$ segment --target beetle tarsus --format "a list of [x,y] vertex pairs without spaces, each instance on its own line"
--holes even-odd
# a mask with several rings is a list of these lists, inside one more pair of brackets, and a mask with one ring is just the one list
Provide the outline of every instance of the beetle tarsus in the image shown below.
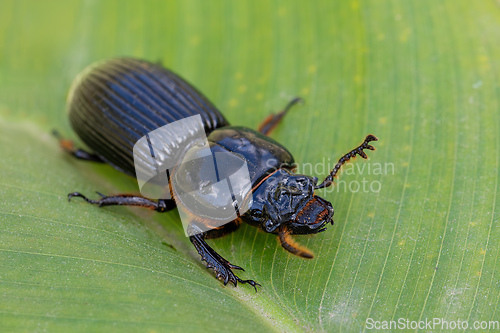
[[378,141],[378,138],[371,134],[366,136],[366,137],[363,143],[340,158],[338,162],[332,170],[331,172],[320,185],[316,186],[315,189],[319,189],[323,188],[328,187],[333,184],[333,180],[342,166],[348,161],[358,155],[365,159],[369,158],[363,150],[365,149],[374,150],[376,149],[373,146],[369,144],[369,142]]
[[205,235],[202,233],[190,236],[190,240],[197,250],[201,257],[201,260],[206,262],[206,267],[214,270],[216,278],[222,281],[226,285],[231,282],[235,287],[239,282],[243,284],[247,283],[254,287],[257,290],[258,283],[252,280],[243,280],[234,274],[231,269],[236,269],[244,271],[244,269],[238,266],[232,264],[222,257],[204,241]]
[[70,200],[74,197],[79,197],[86,201],[87,202],[92,203],[90,204],[95,204],[96,202],[96,201],[89,199],[85,196],[79,192],[74,192],[69,194],[68,195],[68,201],[72,201]]
[[299,97],[295,97],[287,104],[283,111],[280,112],[275,114],[274,113],[269,115],[260,125],[258,129],[259,132],[265,135],[269,135],[272,131],[279,123],[289,110],[296,104],[303,102],[303,99]]
[[[238,280],[237,281],[243,284],[247,283],[251,285],[253,288],[254,286],[254,288],[257,293],[257,286],[261,286],[260,284],[252,280],[243,280],[236,276],[234,277]],[[236,287],[236,284],[235,285]]]

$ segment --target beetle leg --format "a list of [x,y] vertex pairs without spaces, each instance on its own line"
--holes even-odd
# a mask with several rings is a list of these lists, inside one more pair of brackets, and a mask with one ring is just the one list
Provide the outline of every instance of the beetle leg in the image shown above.
[[213,229],[210,230],[205,233],[206,239],[212,239],[222,237],[232,232],[237,230],[241,224],[241,220],[237,219],[237,220],[231,222],[223,225],[223,226]]
[[272,131],[275,128],[290,109],[292,106],[298,103],[304,101],[299,97],[295,97],[297,98],[292,99],[286,106],[284,110],[280,112],[275,114],[271,114],[259,125],[258,130],[261,133],[265,135],[269,135]]
[[199,233],[189,237],[191,242],[197,250],[201,257],[201,260],[207,262],[207,268],[212,268],[214,271],[217,279],[222,280],[225,286],[230,282],[237,286],[237,282],[243,283],[247,283],[254,287],[257,292],[257,286],[261,285],[252,280],[243,280],[234,274],[231,269],[235,269],[244,270],[240,267],[232,264],[222,257],[205,242],[205,233]]
[[57,130],[53,130],[52,133],[58,140],[61,148],[68,153],[79,159],[93,162],[106,163],[99,156],[93,153],[88,152],[82,149],[75,148],[73,141],[63,138]]
[[161,199],[157,201],[153,201],[149,199],[140,196],[129,194],[121,194],[114,196],[106,196],[98,192],[97,192],[101,197],[100,199],[96,200],[89,199],[85,196],[78,192],[68,194],[68,200],[70,201],[72,197],[79,197],[83,199],[89,203],[98,205],[100,207],[116,205],[133,206],[143,207],[154,210],[158,212],[166,212],[175,208],[176,206],[174,200],[170,199]]
[[292,239],[289,231],[285,228],[281,228],[278,234],[280,242],[283,248],[295,255],[305,258],[311,259],[313,258],[313,254],[307,249],[299,245]]
[[375,136],[370,134],[371,135],[367,135],[363,143],[359,146],[351,151],[340,158],[338,162],[332,170],[330,174],[325,178],[321,184],[316,186],[315,189],[319,189],[324,188],[330,186],[333,182],[334,178],[342,166],[348,161],[358,155],[367,160],[367,154],[363,151],[364,149],[375,150],[374,146],[367,144],[372,141],[379,141]]

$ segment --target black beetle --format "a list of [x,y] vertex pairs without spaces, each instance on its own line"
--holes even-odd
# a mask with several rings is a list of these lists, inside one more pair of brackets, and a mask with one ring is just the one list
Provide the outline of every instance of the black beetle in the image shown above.
[[[369,143],[378,139],[369,134],[362,144],[342,157],[326,179],[318,185],[318,178],[294,173],[294,158],[286,148],[267,136],[280,121],[294,103],[301,99],[293,99],[283,111],[266,118],[257,131],[242,127],[230,126],[222,114],[199,92],[179,76],[157,64],[130,58],[116,58],[94,64],[80,74],[71,88],[68,99],[69,118],[73,129],[92,152],[75,148],[71,141],[58,137],[63,149],[80,159],[106,163],[127,174],[135,177],[135,171],[132,150],[135,143],[146,134],[166,124],[195,115],[200,115],[212,149],[236,153],[243,157],[248,164],[252,185],[253,203],[248,211],[232,222],[209,231],[190,236],[190,240],[208,266],[225,285],[230,282],[236,286],[237,282],[248,283],[254,287],[259,284],[252,280],[242,280],[231,271],[244,269],[225,260],[205,242],[206,238],[219,237],[233,231],[244,221],[269,233],[277,234],[282,246],[291,253],[306,258],[314,257],[310,251],[295,244],[290,237],[291,234],[314,234],[325,230],[327,222],[333,224],[332,217],[334,213],[331,203],[316,195],[314,191],[331,185],[335,176],[344,163],[357,155],[367,159],[364,149],[375,150]],[[175,200],[153,200],[137,195],[122,194],[113,196],[101,195],[99,200],[92,200],[77,192],[69,194],[69,199],[76,196],[100,207],[114,205],[141,206],[161,212],[166,212],[176,207]],[[190,140],[188,135],[177,140]]]

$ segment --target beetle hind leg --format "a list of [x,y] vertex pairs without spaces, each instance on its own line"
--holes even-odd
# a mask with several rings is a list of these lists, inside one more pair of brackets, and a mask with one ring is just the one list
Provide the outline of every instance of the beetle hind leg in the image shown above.
[[293,106],[298,103],[303,101],[301,97],[297,97],[293,99],[286,105],[286,106],[283,111],[280,112],[275,114],[271,114],[259,125],[258,130],[261,133],[265,135],[269,135],[280,122],[282,119],[291,108]]
[[238,266],[232,264],[222,257],[212,248],[205,242],[205,233],[201,233],[190,236],[190,240],[201,256],[201,260],[207,262],[207,268],[212,268],[214,271],[217,279],[222,280],[225,286],[230,282],[237,286],[238,282],[243,284],[247,283],[254,287],[257,292],[257,286],[261,285],[253,280],[243,280],[237,276],[232,271],[232,269],[236,269],[244,271],[244,269]]
[[75,147],[73,141],[70,140],[63,137],[57,130],[53,130],[52,133],[58,140],[61,148],[66,152],[78,159],[88,161],[96,162],[101,163],[106,163],[97,155]]

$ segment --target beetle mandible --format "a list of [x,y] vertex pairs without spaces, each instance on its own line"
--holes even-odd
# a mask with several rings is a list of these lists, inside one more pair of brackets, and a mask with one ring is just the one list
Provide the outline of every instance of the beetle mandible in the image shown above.
[[[249,210],[230,223],[214,229],[189,236],[190,240],[208,267],[213,269],[217,278],[223,281],[225,286],[229,281],[236,286],[238,282],[251,284],[254,288],[259,284],[252,280],[242,280],[232,271],[244,269],[227,261],[206,243],[206,239],[222,236],[235,230],[243,222],[277,235],[284,249],[303,258],[313,258],[311,251],[297,245],[290,237],[294,234],[313,234],[325,231],[328,223],[332,224],[334,211],[331,203],[316,195],[314,191],[330,186],[342,165],[357,155],[367,159],[364,149],[375,150],[369,143],[378,140],[374,135],[367,135],[362,144],[341,157],[328,176],[318,185],[318,178],[294,173],[294,158],[286,148],[268,136],[299,98],[294,99],[280,112],[267,117],[257,131],[244,127],[230,126],[224,117],[207,98],[179,76],[157,64],[131,58],[115,58],[91,65],[79,75],[73,84],[68,97],[68,109],[71,126],[80,138],[91,150],[87,151],[75,147],[72,141],[59,137],[61,148],[79,159],[107,163],[128,175],[135,176],[134,162],[132,152],[134,144],[146,134],[166,124],[195,115],[200,115],[212,150],[230,152],[243,156],[248,166],[251,179],[253,201]],[[174,209],[176,204],[174,199],[152,200],[139,195],[121,194],[110,196],[103,195],[97,200],[90,199],[78,192],[68,194],[68,198],[79,197],[100,207],[114,205],[137,206],[148,208],[161,213]],[[188,134],[178,140],[189,140]]]

